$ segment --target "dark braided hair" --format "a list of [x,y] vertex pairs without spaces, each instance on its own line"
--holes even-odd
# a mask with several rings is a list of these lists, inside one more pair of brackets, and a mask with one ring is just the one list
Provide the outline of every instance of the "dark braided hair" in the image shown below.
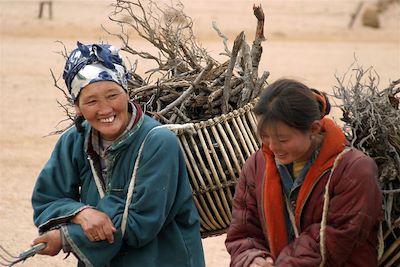
[[74,120],[74,124],[77,129],[78,132],[82,134],[83,134],[85,129],[83,125],[82,124],[85,120],[85,118],[81,115],[77,116],[76,116]]

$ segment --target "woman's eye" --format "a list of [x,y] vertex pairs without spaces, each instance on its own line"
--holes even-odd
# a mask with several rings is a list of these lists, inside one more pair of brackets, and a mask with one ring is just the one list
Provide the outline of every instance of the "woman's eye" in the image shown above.
[[86,104],[88,105],[92,105],[96,104],[96,100],[89,100],[91,101],[87,101]]
[[108,99],[114,99],[119,95],[117,94],[112,94],[108,96]]
[[261,136],[261,138],[263,141],[264,142],[268,142],[269,140],[269,136]]

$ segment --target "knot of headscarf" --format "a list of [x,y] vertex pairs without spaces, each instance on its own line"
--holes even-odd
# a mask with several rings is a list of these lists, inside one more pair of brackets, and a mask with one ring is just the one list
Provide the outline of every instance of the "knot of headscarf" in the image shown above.
[[126,92],[128,89],[127,79],[129,79],[129,74],[126,69],[125,65],[117,50],[114,46],[106,44],[99,44],[85,45],[79,42],[76,43],[78,47],[71,52],[66,62],[63,74],[63,78],[70,94],[74,101],[78,98],[80,91],[87,85],[99,81],[113,81],[119,84]]

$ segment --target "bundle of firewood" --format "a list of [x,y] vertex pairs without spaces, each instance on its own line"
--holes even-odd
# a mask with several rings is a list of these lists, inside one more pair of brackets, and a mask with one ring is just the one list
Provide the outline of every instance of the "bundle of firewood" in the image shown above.
[[[224,41],[225,50],[224,54],[229,58],[222,64],[215,59],[197,42],[192,29],[193,24],[191,18],[184,13],[182,4],[161,7],[151,0],[146,2],[117,0],[115,6],[115,10],[109,19],[121,25],[121,32],[115,35],[123,42],[122,50],[147,60],[152,60],[155,64],[155,68],[147,71],[145,79],[136,73],[136,62],[132,68],[132,79],[129,83],[129,93],[131,98],[142,104],[146,112],[164,124],[195,122],[208,119],[218,115],[224,114],[241,107],[255,99],[266,84],[270,72],[266,71],[258,78],[258,68],[262,52],[261,42],[265,39],[263,34],[264,14],[261,6],[253,6],[254,14],[257,19],[257,26],[255,39],[251,47],[247,44],[244,32],[240,33],[235,39],[232,50],[228,48],[227,39],[214,23],[213,27]],[[135,34],[139,36],[150,44],[157,52],[138,51],[129,44],[129,37]]]
[[389,86],[381,91],[378,87],[379,83],[379,75],[371,68],[365,71],[360,67],[356,67],[342,78],[337,77],[338,85],[334,89],[334,96],[342,101],[339,105],[343,113],[344,130],[352,145],[367,154],[374,159],[378,166],[379,176],[379,181],[383,194],[384,200],[383,204],[385,217],[382,226],[383,232],[380,238],[380,266],[398,266],[400,263],[400,112],[399,107],[400,79],[391,82]]
[[[220,54],[226,56],[227,60],[221,63],[210,55],[197,41],[194,35],[192,19],[184,13],[182,4],[178,2],[173,6],[160,6],[151,0],[143,1],[138,0],[132,1],[116,0],[113,13],[108,18],[122,28],[119,33],[113,33],[104,28],[106,32],[120,39],[121,43],[121,50],[127,52],[129,63],[133,55],[137,60],[130,66],[129,71],[131,77],[128,81],[128,93],[133,100],[141,104],[145,113],[165,124],[181,124],[189,122],[194,123],[207,120],[242,107],[256,99],[267,85],[268,71],[264,71],[260,77],[258,69],[262,53],[261,42],[265,40],[263,29],[264,25],[264,14],[261,6],[253,6],[253,12],[257,20],[255,39],[251,46],[247,43],[245,33],[241,32],[234,41],[232,49],[228,49],[228,39],[213,22],[213,27],[219,36],[223,39],[224,51]],[[68,103],[57,102],[65,111],[67,118],[60,122],[62,129],[49,134],[59,134],[72,126],[75,117],[74,104],[66,89],[59,86],[57,76],[51,71],[55,87],[62,91]],[[138,36],[146,41],[151,51],[138,51],[129,43],[132,36]],[[138,64],[138,58],[151,61],[155,66],[141,75],[136,72]],[[63,50],[59,52],[65,59],[69,56],[65,45]],[[64,122],[70,122],[65,128]]]

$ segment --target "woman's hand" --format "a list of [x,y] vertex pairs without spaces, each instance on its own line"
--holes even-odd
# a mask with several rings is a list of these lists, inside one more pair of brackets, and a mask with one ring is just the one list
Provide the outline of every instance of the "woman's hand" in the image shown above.
[[37,253],[39,254],[53,256],[57,255],[60,251],[62,248],[61,234],[59,229],[55,229],[57,230],[52,230],[47,232],[33,240],[32,242],[32,246],[41,243],[46,243],[46,247],[42,250]]
[[273,259],[270,257],[265,258],[261,257],[256,257],[252,262],[249,267],[273,267]]
[[80,224],[86,236],[90,241],[94,242],[98,241],[107,240],[110,244],[114,242],[114,234],[116,230],[111,220],[108,215],[102,212],[92,208],[86,208],[81,211],[72,218],[71,222],[76,224]]

